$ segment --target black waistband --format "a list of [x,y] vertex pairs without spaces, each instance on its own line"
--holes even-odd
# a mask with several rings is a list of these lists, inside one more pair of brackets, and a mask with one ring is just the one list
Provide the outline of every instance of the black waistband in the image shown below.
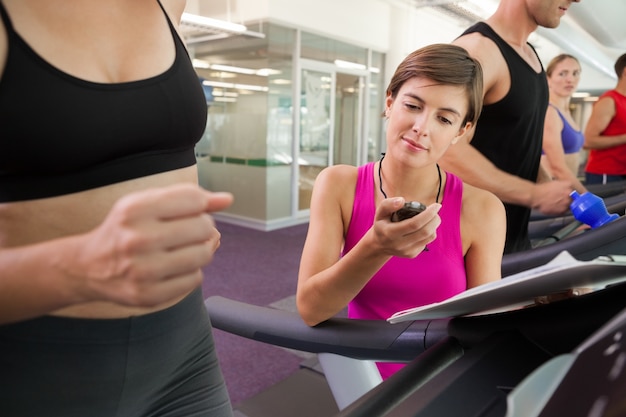
[[199,287],[178,303],[166,309],[144,315],[115,319],[100,319],[72,318],[56,316],[45,316],[16,323],[0,326],[0,340],[4,337],[14,339],[29,341],[92,344],[103,344],[126,343],[133,340],[138,340],[170,334],[184,323],[198,321],[198,314],[206,315],[201,289]]

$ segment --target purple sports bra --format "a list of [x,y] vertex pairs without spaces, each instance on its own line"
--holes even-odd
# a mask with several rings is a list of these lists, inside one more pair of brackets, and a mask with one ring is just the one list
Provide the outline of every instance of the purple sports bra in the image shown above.
[[561,136],[564,152],[565,154],[569,154],[579,152],[583,145],[584,141],[584,135],[582,131],[576,130],[572,127],[564,116],[556,106],[550,104],[557,112],[563,123],[563,128],[561,132]]

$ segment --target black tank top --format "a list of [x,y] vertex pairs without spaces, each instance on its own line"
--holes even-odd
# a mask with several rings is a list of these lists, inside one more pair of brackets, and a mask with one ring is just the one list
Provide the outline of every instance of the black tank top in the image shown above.
[[[508,66],[511,82],[510,90],[503,99],[493,104],[485,105],[479,118],[471,144],[501,170],[533,182],[537,179],[542,147],[543,126],[549,98],[546,75],[543,69],[539,74],[509,45],[489,26],[482,21],[465,30],[464,34],[477,32],[490,39],[497,45]],[[505,204],[507,216],[507,234],[505,248],[505,254],[531,248],[528,236],[528,223],[532,209],[512,204]]]
[[207,106],[201,86],[183,43],[163,10],[175,43],[176,55],[173,65],[160,75],[143,80],[113,84],[89,82],[64,73],[47,62],[33,50],[13,28],[10,18],[0,0],[0,13],[8,38],[8,53],[5,68],[0,81],[0,203],[63,195],[188,166],[195,164],[194,145],[201,137],[206,126]]

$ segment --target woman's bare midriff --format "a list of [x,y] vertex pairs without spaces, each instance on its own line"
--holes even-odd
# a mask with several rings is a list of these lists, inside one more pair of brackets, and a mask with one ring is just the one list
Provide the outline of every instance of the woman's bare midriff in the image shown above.
[[[57,197],[19,202],[0,204],[0,249],[4,247],[15,247],[86,232],[98,226],[104,219],[115,202],[126,194],[136,191],[187,182],[197,184],[197,168],[194,166],[167,172],[86,191]],[[107,302],[94,302],[70,306],[50,313],[59,316],[91,318],[120,318],[149,313],[167,308],[176,304],[183,296],[160,305],[149,308],[129,307]]]

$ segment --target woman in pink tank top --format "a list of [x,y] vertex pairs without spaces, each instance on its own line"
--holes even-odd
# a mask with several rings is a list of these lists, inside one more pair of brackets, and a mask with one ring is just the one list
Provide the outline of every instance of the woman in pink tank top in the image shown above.
[[[434,44],[413,52],[399,65],[387,89],[385,117],[387,121],[386,152],[381,160],[359,167],[340,165],[328,167],[319,174],[313,189],[309,228],[301,259],[297,293],[297,304],[300,315],[308,325],[313,326],[337,314],[347,306],[349,317],[365,319],[386,319],[397,311],[444,300],[469,288],[499,279],[506,227],[504,208],[499,199],[490,193],[462,183],[457,177],[441,170],[437,162],[449,146],[463,139],[463,135],[474,126],[482,108],[482,71],[479,64],[460,47],[447,44]],[[427,206],[420,214],[399,221],[393,215],[409,201],[417,201]],[[378,364],[384,378],[395,372],[400,365]]]

